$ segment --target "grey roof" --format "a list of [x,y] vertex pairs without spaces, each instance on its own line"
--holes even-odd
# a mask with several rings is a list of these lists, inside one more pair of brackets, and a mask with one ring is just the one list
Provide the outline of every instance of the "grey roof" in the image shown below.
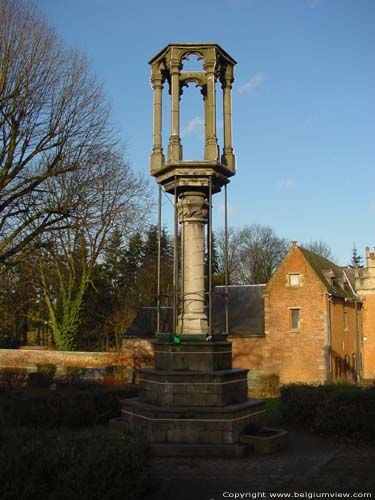
[[[264,307],[263,292],[266,285],[233,285],[228,287],[228,300],[229,332],[231,337],[253,337],[264,336]],[[141,307],[138,312],[136,317],[128,329],[125,334],[125,338],[153,338],[156,330],[156,317],[157,311],[156,307]],[[225,287],[219,286],[215,288],[214,294],[212,315],[213,323],[213,332],[225,332]],[[173,312],[172,307],[162,307],[160,311],[161,320],[160,329],[161,332],[172,332]]]
[[[125,338],[143,338],[148,339],[154,337],[156,331],[157,317],[157,307],[140,307],[134,320],[125,333]],[[172,332],[173,316],[173,307],[160,307],[160,332]]]
[[[229,330],[230,336],[236,337],[239,336],[264,336],[264,304],[263,293],[266,285],[233,285],[228,287],[228,304]],[[213,331],[225,331],[225,287],[219,285],[215,290],[213,313]]]
[[351,288],[346,279],[344,272],[344,270],[354,289],[353,283],[351,281],[351,273],[349,272],[347,267],[341,267],[319,255],[312,252],[302,247],[298,247],[310,265],[327,288],[328,292],[335,296],[343,298],[347,297],[348,298],[355,299],[356,297],[353,293]]

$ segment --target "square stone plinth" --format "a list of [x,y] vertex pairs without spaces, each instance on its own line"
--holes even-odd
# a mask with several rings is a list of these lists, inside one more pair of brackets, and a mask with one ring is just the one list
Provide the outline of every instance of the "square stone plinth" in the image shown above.
[[150,369],[141,369],[139,373],[140,391],[140,397],[141,401],[159,406],[198,406],[202,407],[206,406],[219,407],[234,404],[241,403],[247,400],[247,374],[248,370],[242,369],[220,370],[212,372],[188,371],[170,371]]
[[208,372],[219,370],[226,370],[232,368],[232,343],[227,341],[213,342],[186,342],[176,345],[171,342],[165,342],[153,341],[154,357],[154,368],[158,370],[177,371],[175,370]]

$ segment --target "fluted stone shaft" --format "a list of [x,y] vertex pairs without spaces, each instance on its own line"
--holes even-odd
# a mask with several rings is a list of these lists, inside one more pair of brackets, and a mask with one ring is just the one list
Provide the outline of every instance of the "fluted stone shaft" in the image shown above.
[[215,77],[215,67],[214,63],[209,63],[204,65],[207,81],[207,91],[205,107],[206,111],[205,121],[206,133],[205,156],[205,160],[218,160],[219,153],[216,134],[216,90],[215,86],[216,82]]
[[182,297],[182,308],[178,323],[178,332],[185,334],[200,334],[208,332],[208,325],[207,316],[205,310],[205,242],[204,227],[207,222],[208,210],[208,203],[203,193],[193,192],[186,192],[180,195],[178,206],[179,221],[182,226],[183,239],[182,242],[182,267],[183,290]]
[[151,166],[152,170],[159,168],[161,168],[164,163],[164,158],[162,146],[162,98],[163,80],[160,74],[157,76],[152,78],[152,82],[154,98],[153,113],[153,147],[151,159]]
[[235,168],[233,151],[232,142],[232,116],[231,93],[231,89],[232,83],[230,80],[226,80],[222,85],[223,91],[223,105],[224,127],[224,142],[223,155],[224,163],[229,167],[233,169]]
[[180,66],[179,62],[173,61],[170,66],[171,80],[171,132],[169,148],[168,161],[178,161],[182,159],[182,151],[180,137],[180,117],[179,113],[180,87]]

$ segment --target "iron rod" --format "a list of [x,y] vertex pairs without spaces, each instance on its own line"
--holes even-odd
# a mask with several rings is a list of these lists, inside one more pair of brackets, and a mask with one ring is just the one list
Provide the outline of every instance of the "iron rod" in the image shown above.
[[208,226],[207,231],[208,235],[208,249],[207,247],[208,255],[208,313],[209,331],[209,335],[212,335],[212,252],[213,248],[212,241],[212,176],[210,176],[209,181],[209,193],[208,197],[209,209]]
[[184,229],[185,229],[183,221],[183,217],[182,215],[181,226],[181,333],[183,333],[184,315],[185,308],[184,297],[185,294],[184,289],[184,276],[185,278],[184,267],[185,254],[184,233]]
[[224,186],[224,198],[225,196],[224,205],[224,267],[225,301],[225,330],[227,335],[229,335],[229,312],[228,289],[228,231],[227,208],[227,183]]
[[158,224],[157,228],[158,234],[158,244],[157,267],[157,322],[157,326],[156,330],[158,335],[160,332],[160,323],[161,289],[161,214],[162,206],[161,208],[162,202],[162,188],[159,183],[158,198]]
[[177,201],[177,179],[175,176],[174,181],[174,261],[173,284],[174,289],[173,292],[173,332],[176,336],[177,328],[177,305],[178,283],[178,224]]

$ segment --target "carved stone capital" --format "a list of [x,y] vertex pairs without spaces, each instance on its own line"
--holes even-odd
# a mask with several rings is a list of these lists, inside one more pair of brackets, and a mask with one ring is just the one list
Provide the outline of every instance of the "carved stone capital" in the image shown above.
[[224,78],[224,79],[221,80],[222,88],[223,89],[227,89],[231,90],[232,88],[233,78],[232,80],[228,79],[230,80]]
[[164,79],[162,75],[160,74],[161,75],[156,75],[151,77],[151,82],[153,89],[163,89]]
[[179,60],[170,60],[169,66],[169,70],[171,75],[180,75],[181,67]]
[[197,192],[185,192],[180,195],[178,205],[177,204],[178,211],[178,215],[180,223],[189,222],[198,222],[203,224],[207,223],[207,219],[209,206],[204,194]]

